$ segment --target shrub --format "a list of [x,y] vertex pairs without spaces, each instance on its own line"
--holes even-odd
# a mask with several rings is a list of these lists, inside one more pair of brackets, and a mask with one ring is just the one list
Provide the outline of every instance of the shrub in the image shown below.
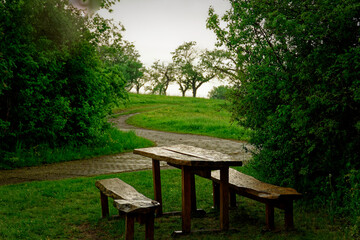
[[229,93],[230,88],[229,86],[225,86],[221,85],[222,86],[215,87],[208,93],[208,97],[211,99],[226,99]]
[[[339,200],[349,190],[350,184],[341,180],[354,169],[358,172],[360,165],[359,158],[360,140],[359,124],[360,120],[360,41],[360,21],[359,14],[360,6],[356,0],[344,1],[339,0],[327,1],[284,1],[271,4],[266,1],[237,1],[231,0],[232,8],[222,19],[228,23],[228,28],[222,29],[217,15],[211,9],[208,24],[217,34],[219,40],[228,50],[236,53],[239,61],[244,67],[244,77],[231,95],[233,117],[241,124],[254,130],[251,141],[256,147],[253,165],[262,176],[268,181],[287,186],[293,186],[310,197],[320,196],[325,199],[331,196]],[[344,210],[351,210],[345,205],[351,203],[339,202]],[[330,174],[332,190],[328,190]]]
[[92,142],[108,127],[104,118],[114,104],[121,102],[126,96],[125,86],[126,81],[118,67],[110,66],[100,59],[98,45],[110,45],[105,41],[112,36],[112,41],[116,42],[122,36],[110,27],[109,22],[97,16],[91,19],[82,15],[80,12],[68,5],[69,1],[55,0],[42,0],[26,1],[15,0],[0,2],[0,97],[0,150],[5,151],[13,151],[20,142],[23,148],[45,143],[51,147],[67,144],[87,144]]

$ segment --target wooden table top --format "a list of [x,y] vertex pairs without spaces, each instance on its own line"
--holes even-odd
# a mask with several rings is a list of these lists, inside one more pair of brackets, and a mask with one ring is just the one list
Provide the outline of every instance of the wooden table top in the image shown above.
[[132,153],[148,157],[160,161],[166,161],[167,163],[181,166],[202,167],[219,168],[223,167],[236,166],[241,166],[243,161],[234,159],[230,156],[213,150],[209,150],[181,144],[179,145],[147,148],[135,149]]

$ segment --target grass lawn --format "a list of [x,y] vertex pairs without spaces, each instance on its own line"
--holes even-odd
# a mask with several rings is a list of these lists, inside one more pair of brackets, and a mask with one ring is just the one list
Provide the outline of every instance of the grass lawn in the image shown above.
[[133,116],[127,120],[128,123],[136,126],[152,129],[172,132],[198,134],[228,139],[243,140],[249,140],[250,130],[242,128],[235,123],[231,123],[231,115],[226,109],[226,103],[224,100],[184,97],[176,97],[153,95],[130,94],[130,101],[127,105],[120,108],[114,109],[114,117],[121,115],[135,113],[142,113]]
[[[152,171],[140,171],[127,173],[54,181],[32,182],[0,187],[0,239],[8,240],[19,239],[124,239],[124,219],[115,220],[100,219],[101,215],[99,191],[95,186],[96,179],[118,177],[135,187],[138,191],[153,199],[152,176]],[[294,239],[348,239],[346,229],[342,227],[341,221],[331,222],[330,217],[321,209],[310,209],[302,204],[295,203],[294,210],[294,218],[296,230],[290,231],[283,231],[283,213],[279,210],[275,209],[275,223],[280,231],[274,232],[261,232],[262,228],[265,224],[265,205],[257,202],[238,196],[238,208],[230,211],[230,222],[232,229],[237,227],[238,231],[215,233],[192,234],[179,239],[281,239],[287,240]],[[194,218],[192,222],[192,229],[219,228],[219,212],[211,208],[212,204],[212,185],[208,179],[196,177],[197,201],[198,207],[204,209],[207,213],[206,218]],[[181,210],[181,173],[178,169],[162,170],[163,207],[164,211]],[[181,216],[155,218],[155,239],[171,239],[172,231],[181,229]],[[135,239],[144,239],[144,226],[135,224]],[[111,214],[116,214],[115,208],[109,203]]]
[[127,132],[123,132],[113,127],[103,132],[103,135],[98,137],[96,143],[89,145],[84,144],[80,145],[76,144],[71,144],[62,147],[52,148],[46,145],[39,145],[29,148],[23,148],[21,145],[17,146],[15,151],[4,154],[6,156],[3,156],[0,151],[0,158],[4,157],[0,162],[0,169],[7,169],[24,167],[35,166],[45,164],[69,161],[79,159],[83,159],[98,156],[131,151],[136,148],[149,147],[155,144],[151,141],[137,136],[133,131]]

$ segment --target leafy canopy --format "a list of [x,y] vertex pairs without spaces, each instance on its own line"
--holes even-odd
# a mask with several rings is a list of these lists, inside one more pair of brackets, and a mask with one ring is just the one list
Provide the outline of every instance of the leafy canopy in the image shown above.
[[[15,146],[20,142],[27,146],[33,146],[44,143],[53,146],[60,146],[70,142],[80,144],[90,143],[100,135],[107,126],[104,118],[110,110],[113,105],[122,102],[126,97],[125,84],[133,78],[132,72],[136,71],[137,67],[129,68],[130,53],[134,48],[122,40],[121,31],[108,20],[103,19],[95,14],[90,18],[75,8],[66,0],[34,0],[30,1],[14,0],[0,1],[0,77],[0,135],[0,151],[13,151]],[[114,1],[103,1],[103,6],[110,7]],[[134,60],[133,64],[141,64]]]
[[333,191],[341,190],[341,187],[331,190],[328,186],[346,185],[344,178],[350,172],[357,174],[360,166],[358,159],[360,146],[360,40],[360,3],[355,0],[323,0],[319,1],[303,0],[268,1],[264,0],[230,0],[232,8],[221,18],[210,8],[207,26],[216,33],[220,45],[237,56],[238,65],[242,65],[244,75],[231,95],[233,117],[242,125],[254,129],[254,134],[251,141],[257,148],[253,164],[266,180],[282,184],[295,186],[299,191],[317,195],[321,193],[328,195]]

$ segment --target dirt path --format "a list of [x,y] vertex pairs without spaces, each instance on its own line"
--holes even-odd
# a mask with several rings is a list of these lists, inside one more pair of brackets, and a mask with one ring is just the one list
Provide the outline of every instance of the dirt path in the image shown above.
[[[129,153],[122,153],[113,155],[101,156],[89,159],[53,164],[24,168],[13,170],[0,170],[0,185],[4,185],[13,184],[30,181],[48,180],[52,180],[77,177],[86,176],[90,176],[140,170],[151,169],[151,159]],[[113,124],[120,129],[125,131],[134,130],[137,135],[152,140],[159,146],[179,144],[185,144],[203,148],[216,150],[233,156],[238,159],[247,160],[250,158],[250,154],[246,151],[244,147],[250,147],[247,143],[197,135],[184,134],[180,134],[158,131],[143,129],[132,126],[125,123],[126,119],[132,115],[117,117],[116,119],[110,119]],[[162,167],[166,168],[167,166],[163,164]]]

